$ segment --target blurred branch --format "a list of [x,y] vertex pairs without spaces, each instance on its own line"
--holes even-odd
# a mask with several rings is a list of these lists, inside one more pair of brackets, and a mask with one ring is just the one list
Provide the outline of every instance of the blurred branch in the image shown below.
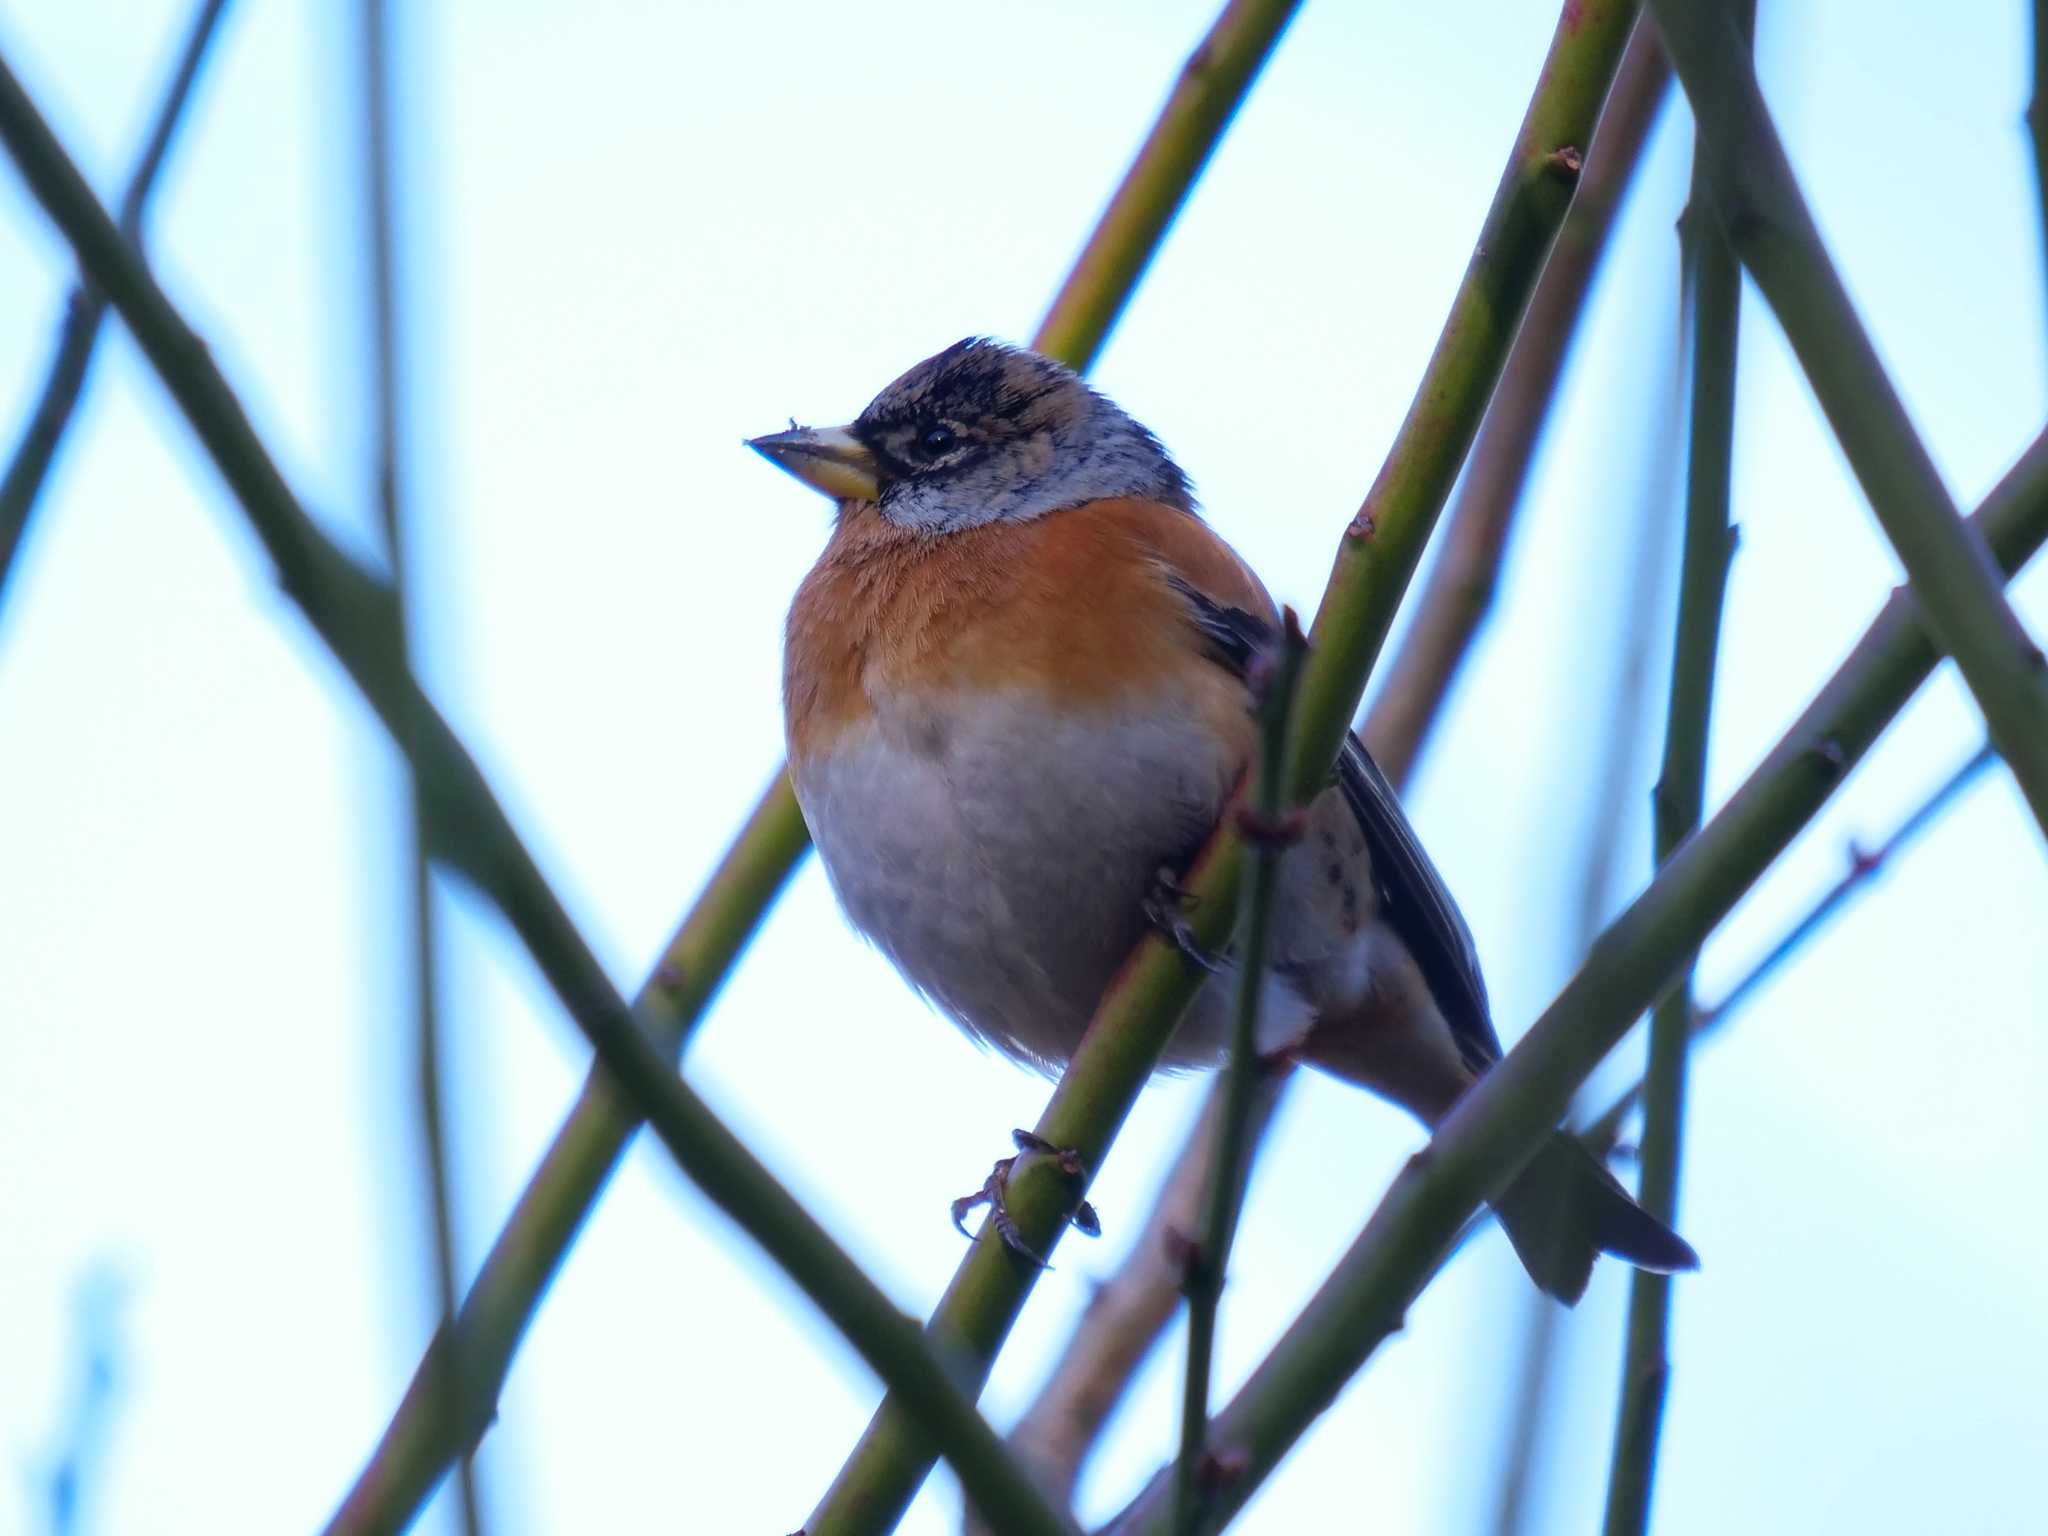
[[2048,262],[2048,0],[2036,0],[2031,9],[2033,56],[2032,95],[2024,114],[2031,138],[2041,212],[2043,241],[2041,255]]
[[1034,347],[1085,372],[1134,290],[1198,177],[1301,0],[1231,0],[1187,59],[1174,88],[1041,325]]
[[1730,244],[1767,298],[1888,538],[1922,600],[1943,649],[1954,657],[2044,835],[2048,835],[2048,664],[2015,615],[1984,546],[1966,528],[1877,357],[1812,221],[1762,97],[1732,9],[1716,0],[1649,0],[1699,123],[1698,149],[1713,206]]
[[[1698,827],[1704,813],[1706,760],[1722,613],[1735,533],[1730,518],[1737,351],[1741,276],[1732,254],[1705,210],[1705,178],[1696,157],[1691,195],[1680,225],[1691,376],[1685,522],[1663,767],[1653,798],[1655,854],[1661,867]],[[1605,1516],[1606,1536],[1646,1533],[1670,1367],[1667,1348],[1672,1277],[1639,1270],[1633,1272],[1622,1389]],[[1651,1017],[1640,1151],[1640,1204],[1653,1215],[1675,1226],[1696,947],[1684,960],[1679,981],[1656,1005]],[[1737,0],[1745,34],[1753,30],[1754,0]]]
[[[494,1418],[496,1396],[547,1286],[643,1119],[637,1105],[596,1065],[487,1255],[450,1328],[442,1328],[433,1339],[372,1455],[326,1527],[329,1536],[385,1530],[409,1522],[453,1459],[476,1445]],[[672,1061],[809,844],[785,776],[778,771],[633,1002],[633,1012],[668,1061]],[[450,1372],[466,1385],[460,1423],[449,1423],[437,1393]]]
[[1571,940],[1574,967],[1613,913],[1623,851],[1641,805],[1637,797],[1643,771],[1656,635],[1664,628],[1669,604],[1667,575],[1679,544],[1677,518],[1684,421],[1683,358],[1675,312],[1668,327],[1660,309],[1649,379],[1642,388],[1644,423],[1636,436],[1647,445],[1632,525],[1612,541],[1614,565],[1606,579],[1613,585],[1617,618],[1612,654],[1599,660],[1611,670],[1584,680],[1591,724],[1589,741],[1567,744],[1580,766],[1572,777],[1586,821],[1574,875],[1576,885]]
[[1653,27],[1639,25],[1631,39],[1589,152],[1578,192],[1517,335],[1447,517],[1438,553],[1414,603],[1414,614],[1385,670],[1361,729],[1368,748],[1396,788],[1404,788],[1495,600],[1507,542],[1584,304],[1646,141],[1667,93],[1671,76]]
[[[402,314],[396,261],[391,22],[386,0],[361,0],[362,133],[367,216],[364,227],[372,338],[371,413],[374,425],[373,478],[379,525],[388,563],[396,643],[403,665],[413,665],[407,611],[410,582],[404,511]],[[414,1092],[427,1199],[432,1312],[441,1328],[455,1315],[458,1291],[454,1204],[446,1145],[441,1038],[437,1001],[439,965],[428,833],[413,744],[406,744],[405,873],[400,909],[409,917],[412,943]],[[428,1387],[445,1435],[452,1440],[467,1417],[471,1390],[460,1355],[443,1352]],[[456,1517],[465,1536],[481,1536],[483,1525],[475,1464],[466,1454],[457,1463]]]
[[[1409,1307],[1487,1198],[1503,1189],[1563,1115],[1582,1081],[1678,976],[1708,933],[1809,821],[1940,660],[1918,597],[1906,588],[1894,595],[1835,674],[1758,768],[1606,931],[1579,972],[1510,1052],[1461,1099],[1424,1150],[1410,1160],[1335,1270],[1212,1426],[1212,1439],[1242,1472],[1218,1494],[1221,1518],[1235,1513],[1380,1344],[1400,1327]],[[1972,521],[2008,575],[2048,539],[2048,432],[2035,440]],[[1157,1475],[1113,1527],[1122,1536],[1157,1536],[1167,1530],[1171,1468]]]
[[[1524,1289],[1521,1299],[1520,1351],[1514,1368],[1513,1395],[1493,1499],[1491,1527],[1496,1536],[1515,1536],[1540,1524],[1532,1512],[1532,1489],[1543,1455],[1559,1349],[1567,1320],[1572,1314],[1534,1287]],[[1458,1248],[1485,1225],[1484,1217],[1476,1217],[1459,1237]]]
[[[1474,434],[1575,186],[1579,165],[1636,15],[1636,0],[1570,0],[1440,340],[1383,469],[1345,535],[1313,630],[1290,735],[1293,798],[1305,798],[1324,783],[1397,604]],[[1077,1153],[1086,1168],[1097,1168],[1202,978],[1172,945],[1153,935],[1143,942],[1119,971],[1034,1131],[1041,1140]],[[884,1531],[899,1520],[933,1463],[930,1444],[894,1403],[886,1400],[806,1528],[810,1536]],[[983,1380],[1038,1277],[998,1243],[971,1247],[928,1325],[976,1384]],[[1227,943],[1235,923],[1242,845],[1227,815],[1186,876],[1195,941],[1212,953]],[[1043,1157],[1020,1159],[1008,1183],[1007,1208],[1026,1242],[1042,1254],[1054,1246],[1084,1191]]]
[[[1638,26],[1631,37],[1586,159],[1586,171],[1532,297],[1471,453],[1437,558],[1361,730],[1369,750],[1397,785],[1408,777],[1495,589],[1508,527],[1569,343],[1669,79],[1652,27]],[[1208,1176],[1222,1087],[1220,1081],[1169,1169],[1167,1180],[1121,1266],[1092,1299],[1010,1440],[1052,1489],[1070,1499],[1081,1467],[1135,1372],[1179,1307],[1179,1272],[1166,1258],[1169,1234],[1191,1230]],[[1270,1125],[1283,1079],[1272,1079],[1255,1104],[1250,1138],[1254,1155]]]
[[613,986],[543,877],[471,757],[405,666],[392,590],[341,552],[303,511],[201,340],[186,325],[105,213],[12,73],[0,63],[0,133],[31,191],[73,246],[90,279],[103,288],[221,472],[274,563],[282,586],[348,673],[411,763],[435,855],[468,877],[505,917],[613,1078],[646,1116],[685,1173],[810,1297],[932,1436],[997,1531],[1053,1536],[1072,1528],[1022,1471],[955,1381],[941,1355],[675,1073]]
[[[105,296],[83,281],[71,292],[43,389],[0,483],[0,602],[4,602],[7,584],[35,505],[82,393],[106,308]],[[203,0],[188,30],[185,44],[117,213],[121,232],[139,252],[143,245],[143,216],[226,5],[226,0]]]
[[128,1284],[120,1273],[102,1261],[81,1277],[74,1294],[74,1332],[77,1367],[68,1421],[48,1473],[48,1536],[79,1536],[88,1526],[81,1513],[93,1484],[100,1478],[115,1408],[120,1400],[125,1362],[122,1322],[128,1303]]
[[1283,852],[1299,835],[1299,820],[1289,823],[1288,724],[1294,689],[1307,643],[1290,607],[1272,644],[1254,660],[1250,683],[1259,731],[1248,804],[1239,812],[1238,827],[1252,845],[1250,876],[1242,884],[1233,1036],[1224,1070],[1202,1221],[1178,1254],[1190,1320],[1174,1527],[1179,1536],[1196,1536],[1209,1483],[1206,1437],[1216,1320],[1248,1170],[1256,1081],[1264,1069],[1258,1055],[1258,1020],[1273,903]]
[[[379,1528],[378,1521],[410,1518],[458,1452],[476,1444],[488,1427],[498,1391],[541,1298],[641,1120],[595,1067],[488,1254],[450,1332],[444,1328],[430,1345],[378,1445],[328,1527],[329,1535]],[[1157,244],[1185,188],[1156,220],[1118,214],[1133,180],[1148,188],[1138,204],[1165,197],[1170,167],[1192,181],[1206,161],[1207,151],[1155,149],[1170,118],[1215,138],[1233,110],[1219,94],[1222,79],[1236,79],[1241,97],[1273,43],[1266,22],[1233,21],[1248,12],[1233,6],[1198,50],[1207,67],[1186,70],[1140,156],[1152,156],[1144,178],[1135,169],[1060,289],[1033,346],[1085,370],[1149,260],[1149,251],[1111,261],[1105,229],[1117,217],[1122,240]],[[785,774],[777,772],[635,999],[635,1011],[670,1058],[676,1056],[810,842]],[[474,1389],[455,1440],[435,1404],[433,1384],[448,1353],[460,1353],[460,1373]],[[1254,7],[1248,14],[1263,18],[1271,7]]]
[[[1800,950],[1810,943],[1858,892],[1868,887],[1890,864],[1894,857],[1936,821],[1952,801],[1998,759],[1988,742],[1952,773],[1900,823],[1891,835],[1873,851],[1851,845],[1844,873],[1758,961],[1714,1004],[1694,1009],[1688,1026],[1694,1043],[1723,1025]],[[1604,1152],[1618,1142],[1625,1120],[1642,1099],[1646,1084],[1639,1082],[1625,1091],[1582,1133],[1589,1143]]]

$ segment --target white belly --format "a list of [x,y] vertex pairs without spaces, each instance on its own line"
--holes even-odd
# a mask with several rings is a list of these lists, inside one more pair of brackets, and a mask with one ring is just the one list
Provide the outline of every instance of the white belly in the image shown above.
[[1036,701],[984,697],[956,702],[930,700],[848,731],[825,752],[792,758],[792,780],[828,875],[851,921],[888,954],[910,981],[970,1031],[1027,1062],[1056,1066],[1071,1054],[1107,980],[1143,931],[1142,905],[1158,869],[1188,856],[1211,828],[1238,768],[1184,709],[1145,718],[1056,716]]

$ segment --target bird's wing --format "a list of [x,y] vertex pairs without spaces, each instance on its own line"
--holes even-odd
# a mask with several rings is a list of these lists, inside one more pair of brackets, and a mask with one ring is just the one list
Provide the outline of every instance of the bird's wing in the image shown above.
[[1337,761],[1338,785],[1368,841],[1384,920],[1395,929],[1414,958],[1466,1064],[1476,1072],[1485,1070],[1503,1054],[1494,1028],[1474,942],[1462,914],[1416,836],[1394,791],[1355,733],[1349,733]]
[[[1396,932],[1411,953],[1467,1065],[1480,1072],[1501,1056],[1473,939],[1459,909],[1419,841],[1393,789],[1354,733],[1347,736],[1336,765],[1337,786],[1366,838],[1383,920]],[[1175,561],[1166,579],[1183,600],[1200,644],[1213,661],[1243,678],[1253,657],[1274,633],[1270,601],[1247,572],[1235,592],[1219,592],[1213,564],[1200,578]],[[1213,534],[1193,519],[1185,519],[1241,573],[1244,568]]]

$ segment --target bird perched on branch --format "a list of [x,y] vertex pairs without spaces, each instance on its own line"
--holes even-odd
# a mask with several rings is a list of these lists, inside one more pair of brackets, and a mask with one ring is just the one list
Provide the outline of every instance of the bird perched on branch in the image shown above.
[[[1024,1063],[1057,1070],[1075,1050],[1106,983],[1157,914],[1163,873],[1182,870],[1212,829],[1255,749],[1246,672],[1275,627],[1275,607],[1257,578],[1197,514],[1187,478],[1149,431],[1052,359],[973,337],[911,368],[846,427],[773,433],[752,446],[838,503],[836,526],[789,613],[784,686],[790,777],[830,881],[848,915],[915,987],[971,1034]],[[1290,1054],[1395,1101],[1433,1127],[1501,1054],[1470,933],[1384,777],[1352,736],[1281,867],[1260,1016],[1260,1051]],[[1641,1208],[1573,1138],[1553,1135],[1495,1207],[1534,1282],[1567,1303],[1582,1295],[1597,1251],[1662,1271],[1694,1266],[1693,1250]],[[1169,1067],[1214,1064],[1229,1041],[1230,983],[1220,975],[1203,986],[1165,1053]]]

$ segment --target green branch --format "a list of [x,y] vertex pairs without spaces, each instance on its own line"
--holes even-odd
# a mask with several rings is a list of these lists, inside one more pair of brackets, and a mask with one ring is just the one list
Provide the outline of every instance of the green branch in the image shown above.
[[357,566],[306,516],[202,342],[182,320],[93,195],[9,69],[0,63],[0,133],[31,191],[74,248],[89,278],[105,291],[219,469],[274,563],[283,588],[312,624],[408,757],[437,857],[465,875],[500,909],[612,1077],[647,1118],[686,1174],[797,1283],[933,1436],[992,1526],[999,1531],[1055,1536],[1072,1528],[1024,1474],[951,1376],[937,1351],[679,1078],[619,995],[548,886],[472,759],[405,665],[392,589]]
[[1955,661],[1987,720],[1991,736],[2048,836],[2048,664],[2011,609],[1987,552],[1964,526],[1851,304],[1798,189],[1762,96],[1732,9],[1718,0],[1651,0],[1669,54],[1696,112],[1699,150],[1716,212],[1732,247],[1770,304],[1873,510],[1923,601],[1936,637]]
[[1406,785],[1494,600],[1514,519],[1590,288],[1649,134],[1669,93],[1670,73],[1653,27],[1639,26],[1631,38],[1585,163],[1584,175],[1484,418],[1401,642],[1383,668],[1360,734],[1379,766],[1398,790]]
[[[1909,843],[1934,824],[1949,804],[1997,759],[1987,743],[1949,775],[1874,850],[1852,845],[1846,870],[1760,958],[1715,1003],[1694,1010],[1688,1025],[1692,1044],[1725,1025],[1782,967],[1820,932],[1859,891],[1867,887]],[[1580,1134],[1603,1157],[1619,1140],[1624,1122],[1641,1101],[1646,1085],[1641,1080],[1617,1096],[1614,1102]]]
[[1034,347],[1085,372],[1116,322],[1213,151],[1301,0],[1230,0],[1211,29],[1186,60],[1179,79],[1040,327]]
[[1259,732],[1248,805],[1239,812],[1238,830],[1252,842],[1251,873],[1242,890],[1232,1040],[1222,1079],[1202,1222],[1180,1257],[1190,1322],[1177,1485],[1177,1536],[1197,1536],[1207,1482],[1204,1465],[1216,1318],[1245,1186],[1257,1080],[1262,1070],[1257,1048],[1260,1000],[1266,977],[1269,930],[1282,857],[1299,835],[1299,821],[1289,821],[1288,727],[1293,695],[1307,645],[1292,609],[1287,609],[1273,645],[1254,659],[1251,683]]
[[[43,389],[0,484],[0,600],[4,600],[7,585],[38,498],[83,391],[106,308],[105,298],[86,283],[71,292]],[[124,193],[117,217],[122,234],[140,251],[144,213],[225,8],[226,0],[202,0],[144,147]]]
[[[1322,787],[1393,612],[1472,438],[1571,196],[1580,163],[1637,13],[1636,0],[1570,0],[1444,331],[1379,480],[1345,535],[1303,670],[1290,743],[1294,800]],[[1042,1141],[1076,1152],[1091,1171],[1100,1163],[1202,979],[1173,945],[1154,936],[1143,942],[1118,973],[1034,1131]],[[895,1402],[885,1401],[806,1527],[809,1536],[887,1531],[898,1521],[933,1464],[933,1448]],[[1038,1277],[1000,1244],[983,1242],[970,1248],[928,1325],[976,1384],[983,1380]],[[1212,952],[1227,944],[1234,924],[1243,846],[1226,818],[1188,872],[1194,939]],[[1006,1203],[1026,1243],[1042,1254],[1054,1246],[1083,1192],[1044,1157],[1024,1156],[1012,1171]]]
[[[1835,674],[1758,768],[1602,935],[1584,965],[1510,1053],[1464,1096],[1424,1150],[1410,1160],[1332,1274],[1211,1427],[1212,1443],[1226,1450],[1241,1475],[1219,1493],[1224,1518],[1238,1510],[1383,1341],[1399,1329],[1409,1307],[1486,1200],[1504,1188],[1563,1116],[1587,1075],[1673,982],[1712,929],[1815,814],[1941,659],[1916,593],[1897,591]],[[1972,521],[2002,571],[2011,574],[2048,539],[2048,433],[2042,434],[1987,499]],[[1171,1468],[1160,1472],[1114,1526],[1120,1536],[1165,1536],[1171,1500]]]
[[[1704,171],[1696,159],[1691,200],[1679,227],[1689,324],[1691,391],[1685,526],[1663,766],[1652,802],[1656,861],[1663,866],[1701,822],[1705,807],[1705,770],[1721,619],[1735,535],[1730,516],[1737,353],[1741,276],[1733,255],[1706,212]],[[1670,1371],[1667,1346],[1673,1277],[1639,1270],[1633,1273],[1620,1403],[1605,1517],[1605,1536],[1640,1536],[1648,1530],[1651,1493]],[[1639,1155],[1641,1204],[1668,1225],[1675,1225],[1696,950],[1685,958],[1681,979],[1652,1012]],[[1753,3],[1739,3],[1746,27],[1753,25]]]

